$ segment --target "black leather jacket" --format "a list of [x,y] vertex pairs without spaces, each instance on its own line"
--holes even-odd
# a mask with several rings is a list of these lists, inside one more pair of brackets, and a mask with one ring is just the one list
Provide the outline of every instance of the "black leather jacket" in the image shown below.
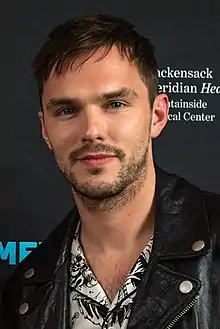
[[[157,209],[153,249],[148,267],[140,285],[127,329],[220,329],[220,323],[220,196],[201,191],[184,180],[157,169],[157,176],[156,199]],[[19,265],[14,274],[5,285],[3,293],[3,299],[5,322],[3,329],[69,329],[69,323],[69,256],[73,235],[78,219],[77,211],[73,210],[48,238]]]

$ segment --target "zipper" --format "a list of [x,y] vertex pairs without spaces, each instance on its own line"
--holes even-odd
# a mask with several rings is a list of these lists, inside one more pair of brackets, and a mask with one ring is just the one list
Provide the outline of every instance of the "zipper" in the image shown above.
[[182,318],[184,314],[185,316],[185,312],[186,314],[188,310],[193,307],[193,306],[199,297],[199,295],[197,295],[182,311],[173,319],[167,327],[166,329],[171,329],[180,318],[181,320],[181,316]]

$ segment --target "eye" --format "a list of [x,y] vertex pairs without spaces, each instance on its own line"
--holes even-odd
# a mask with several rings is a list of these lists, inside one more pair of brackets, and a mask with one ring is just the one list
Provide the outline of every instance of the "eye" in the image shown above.
[[75,109],[72,107],[64,107],[66,108],[62,108],[58,111],[57,115],[60,116],[71,116],[77,113],[77,109]]
[[109,102],[108,107],[115,109],[120,108],[124,106],[125,106],[125,104],[119,101],[115,101],[110,103]]
[[60,111],[61,113],[65,115],[69,115],[73,113],[73,109],[69,107],[67,108],[65,108]]

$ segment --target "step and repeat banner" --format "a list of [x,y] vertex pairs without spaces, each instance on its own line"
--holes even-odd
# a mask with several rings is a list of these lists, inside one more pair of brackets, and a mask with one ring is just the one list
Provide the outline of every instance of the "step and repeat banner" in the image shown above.
[[44,41],[48,33],[57,25],[78,14],[97,12],[117,15],[132,22],[140,33],[150,37],[155,46],[159,65],[158,75],[159,79],[159,90],[170,95],[170,107],[169,122],[164,132],[154,143],[155,161],[165,170],[176,173],[202,188],[214,192],[220,192],[220,146],[220,110],[219,106],[220,94],[220,44],[219,40],[220,30],[220,1],[174,1],[119,0],[106,1],[38,0],[26,1],[6,1],[0,11],[0,38],[1,42],[0,63],[1,74],[0,139],[1,152],[0,175],[0,287],[22,260],[45,239],[48,235],[63,219],[72,206],[72,198],[69,186],[59,172],[40,135],[40,126],[37,116],[39,105],[37,90],[30,68],[32,60]]

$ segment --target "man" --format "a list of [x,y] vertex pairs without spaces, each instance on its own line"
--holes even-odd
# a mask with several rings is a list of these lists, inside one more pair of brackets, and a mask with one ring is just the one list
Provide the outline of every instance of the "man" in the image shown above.
[[5,286],[3,294],[5,329],[79,329],[113,328],[144,329],[219,329],[220,317],[219,299],[220,295],[219,207],[220,197],[202,191],[174,175],[165,173],[154,164],[152,152],[152,139],[157,137],[166,125],[168,116],[168,99],[166,95],[157,93],[157,66],[153,47],[148,39],[138,34],[132,25],[118,18],[101,15],[92,15],[69,21],[53,30],[34,62],[35,74],[38,83],[41,106],[39,114],[43,137],[53,154],[60,170],[71,185],[75,203],[74,208],[49,237],[19,265],[15,273]]

